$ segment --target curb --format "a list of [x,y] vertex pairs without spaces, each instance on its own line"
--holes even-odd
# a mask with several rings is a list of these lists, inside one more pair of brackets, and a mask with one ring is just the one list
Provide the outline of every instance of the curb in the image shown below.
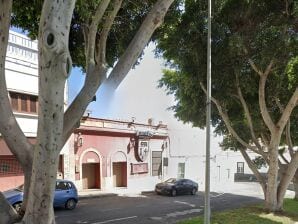
[[89,199],[92,198],[96,198],[109,197],[118,196],[118,194],[114,193],[104,193],[100,194],[92,194],[82,195],[78,195],[79,200]]
[[[81,194],[81,196],[79,192],[78,196],[79,200],[81,200],[93,198],[111,197],[115,196],[126,195],[126,194],[129,195],[129,193],[122,193],[124,194],[120,193],[95,193],[91,194],[93,193],[87,194],[89,193]],[[140,195],[148,195],[153,194],[156,192],[152,190],[153,191],[143,191],[136,193],[133,194]]]

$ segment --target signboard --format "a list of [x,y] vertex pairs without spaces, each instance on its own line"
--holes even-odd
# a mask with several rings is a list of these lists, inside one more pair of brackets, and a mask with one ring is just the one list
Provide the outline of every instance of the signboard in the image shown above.
[[137,136],[142,137],[151,137],[155,134],[153,132],[149,131],[137,131]]
[[149,152],[149,141],[143,140],[139,140],[138,143],[138,148],[136,150],[136,158],[139,162],[143,162],[147,159]]
[[144,173],[148,173],[148,163],[141,163],[135,164],[131,163],[131,174],[137,174]]

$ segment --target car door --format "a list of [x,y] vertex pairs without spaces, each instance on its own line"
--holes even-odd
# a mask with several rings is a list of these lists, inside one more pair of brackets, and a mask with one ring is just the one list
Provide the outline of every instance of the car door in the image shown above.
[[69,197],[70,193],[69,187],[67,182],[62,181],[57,181],[56,184],[56,186],[54,200],[54,206],[56,207],[61,206],[65,204]]
[[187,180],[186,181],[186,189],[187,193],[191,192],[194,186],[192,182],[193,181]]
[[176,184],[176,189],[178,194],[183,194],[185,192],[184,188],[184,184],[183,180],[178,180]]

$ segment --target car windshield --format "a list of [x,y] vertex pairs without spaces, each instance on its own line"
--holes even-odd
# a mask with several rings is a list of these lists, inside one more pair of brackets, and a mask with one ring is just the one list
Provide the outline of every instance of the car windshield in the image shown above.
[[176,181],[176,179],[175,178],[171,178],[167,180],[166,179],[165,183],[175,183]]

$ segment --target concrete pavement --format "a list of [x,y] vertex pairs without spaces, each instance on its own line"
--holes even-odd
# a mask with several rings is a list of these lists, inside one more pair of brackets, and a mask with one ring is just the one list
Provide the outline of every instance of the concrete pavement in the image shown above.
[[[212,195],[223,194],[227,193],[232,194],[239,195],[256,197],[262,199],[264,199],[263,191],[262,191],[261,187],[258,183],[254,182],[230,182],[227,184],[222,183],[220,184],[213,184],[211,187],[211,191],[214,192],[211,196],[212,198]],[[104,191],[97,189],[90,189],[82,190],[78,191],[79,199],[99,197],[118,196],[135,197],[139,197],[145,193],[151,193],[154,192],[153,189],[149,192],[148,191],[144,192],[132,189],[122,188],[118,188],[108,191]],[[294,197],[294,191],[287,190],[286,197]],[[204,188],[200,187],[199,190],[203,192]]]

